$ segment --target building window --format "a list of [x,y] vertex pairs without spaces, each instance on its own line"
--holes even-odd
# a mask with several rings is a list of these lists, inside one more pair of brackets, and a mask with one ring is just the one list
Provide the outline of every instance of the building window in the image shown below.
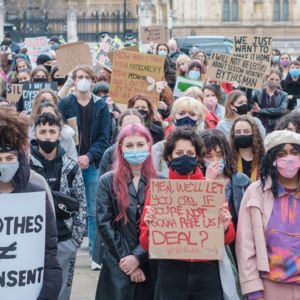
[[232,10],[233,12],[232,17],[232,21],[236,21],[235,22],[239,20],[239,11],[238,4],[238,0],[233,0],[233,4],[232,5],[233,9]]
[[230,22],[230,4],[229,0],[224,0],[223,3],[223,16],[224,22]]
[[280,21],[280,0],[274,0],[274,21]]
[[226,22],[237,22],[239,19],[239,9],[238,0],[224,0],[223,3],[223,21]]
[[283,21],[287,22],[289,19],[289,1],[287,0],[283,0],[282,9],[282,21]]

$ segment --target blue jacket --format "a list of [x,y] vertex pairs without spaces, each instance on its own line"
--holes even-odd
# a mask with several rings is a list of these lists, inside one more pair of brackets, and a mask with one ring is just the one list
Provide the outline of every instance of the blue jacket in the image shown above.
[[[90,164],[93,164],[97,169],[100,162],[103,154],[106,149],[109,145],[110,125],[110,116],[108,106],[104,100],[92,94],[93,99],[94,103],[93,114],[91,125],[90,142],[90,148],[86,154],[90,160]],[[75,117],[77,118],[77,123],[79,138],[79,142],[81,139],[80,116],[77,98],[74,94],[70,94],[59,102],[59,110],[61,111],[62,115],[65,120]],[[81,147],[79,143],[78,148]]]

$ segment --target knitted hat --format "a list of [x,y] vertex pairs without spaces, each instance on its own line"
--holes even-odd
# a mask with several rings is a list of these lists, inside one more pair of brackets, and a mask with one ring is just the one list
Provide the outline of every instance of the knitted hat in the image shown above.
[[94,84],[93,89],[93,93],[96,95],[101,92],[105,93],[109,93],[109,89],[110,87],[109,83],[108,83],[104,81],[101,81]]
[[41,65],[45,63],[54,60],[48,55],[44,54],[40,54],[37,58],[36,63],[37,65]]
[[268,135],[265,139],[264,144],[266,152],[277,146],[281,144],[296,144],[300,145],[300,134],[287,130],[276,130],[278,131],[274,131]]

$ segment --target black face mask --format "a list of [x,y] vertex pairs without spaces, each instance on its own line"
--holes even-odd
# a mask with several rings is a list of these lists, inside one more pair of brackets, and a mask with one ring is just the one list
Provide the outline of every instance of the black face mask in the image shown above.
[[54,78],[53,81],[57,82],[57,85],[60,86],[64,85],[65,81],[66,83],[67,78],[65,77],[57,77],[59,78]]
[[235,105],[236,111],[239,115],[243,115],[247,114],[247,113],[249,110],[248,104],[242,104],[244,105],[236,106]]
[[142,118],[146,118],[148,115],[148,111],[143,109],[138,109],[138,112],[144,117]]
[[173,169],[178,173],[184,175],[188,175],[186,174],[192,173],[197,165],[196,157],[191,157],[187,155],[183,155],[183,156],[176,158],[170,161],[169,166]]
[[33,82],[48,82],[47,78],[34,78]]
[[37,143],[42,150],[46,153],[48,154],[52,152],[59,144],[59,140],[53,141],[55,142],[49,141],[42,141],[38,139],[37,138]]
[[237,148],[247,148],[253,145],[253,135],[238,135],[234,137],[234,143]]

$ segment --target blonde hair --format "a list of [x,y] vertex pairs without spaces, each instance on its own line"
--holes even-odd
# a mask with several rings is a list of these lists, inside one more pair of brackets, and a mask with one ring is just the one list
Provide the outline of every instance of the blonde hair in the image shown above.
[[173,118],[175,118],[175,115],[181,110],[187,111],[189,112],[193,112],[199,115],[200,120],[204,120],[205,116],[205,109],[204,105],[200,101],[188,96],[184,96],[176,100],[173,105],[171,115],[172,113]]
[[237,101],[237,99],[241,97],[241,96],[245,96],[247,95],[243,92],[239,90],[234,90],[228,94],[227,100],[225,104],[225,113],[224,118],[227,119],[231,119],[234,115],[234,113],[231,107],[232,104]]
[[184,96],[192,97],[193,98],[197,100],[200,100],[203,104],[203,100],[204,96],[202,91],[199,87],[195,86],[193,86],[189,88],[185,91]]
[[176,61],[176,74],[181,74],[180,70],[179,69],[180,64],[185,63],[186,63],[190,64],[192,61],[190,57],[184,54],[180,55],[179,55]]

